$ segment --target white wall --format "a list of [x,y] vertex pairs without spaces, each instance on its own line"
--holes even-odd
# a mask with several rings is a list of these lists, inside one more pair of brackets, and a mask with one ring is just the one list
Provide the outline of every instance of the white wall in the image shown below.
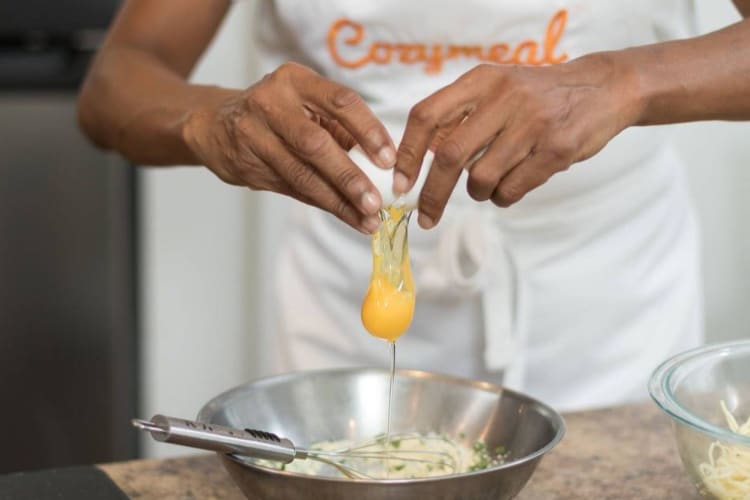
[[[141,412],[146,418],[157,412],[194,418],[203,403],[213,396],[253,376],[253,340],[249,333],[249,302],[254,247],[248,233],[249,214],[254,212],[254,198],[248,190],[225,185],[203,168],[186,167],[174,169],[141,169],[141,285],[142,343]],[[235,5],[222,30],[196,71],[193,80],[243,88],[249,83],[250,63],[247,50],[250,45],[249,24],[252,6],[244,1]],[[160,444],[143,437],[144,455],[163,456],[190,453],[189,449]]]

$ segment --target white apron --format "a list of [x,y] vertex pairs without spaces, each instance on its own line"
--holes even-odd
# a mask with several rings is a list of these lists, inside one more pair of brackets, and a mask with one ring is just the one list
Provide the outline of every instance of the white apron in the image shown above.
[[[610,404],[645,398],[647,377],[656,364],[674,352],[699,344],[702,337],[702,305],[697,230],[680,162],[666,142],[662,129],[628,128],[595,157],[555,177],[508,210],[471,201],[461,180],[439,227],[426,232],[411,223],[410,243],[418,301],[412,327],[398,342],[398,365],[500,382],[525,391],[564,410]],[[260,2],[256,28],[262,69],[268,73],[287,60],[300,62],[362,94],[398,141],[410,107],[481,62],[537,64],[558,63],[591,52],[651,43],[692,34],[692,3],[688,0],[484,0],[446,1],[267,0]],[[360,322],[360,304],[368,283],[371,261],[369,240],[323,212],[298,203],[279,255],[275,290],[278,331],[268,336],[274,343],[264,348],[280,354],[275,370],[387,364],[385,343],[368,335]]]

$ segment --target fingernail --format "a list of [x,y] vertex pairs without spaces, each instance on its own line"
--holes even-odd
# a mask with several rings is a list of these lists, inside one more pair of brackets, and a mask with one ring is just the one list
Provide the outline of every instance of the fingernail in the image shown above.
[[421,227],[425,229],[429,229],[433,227],[434,223],[433,219],[426,215],[422,213],[419,213],[418,219],[418,223]]
[[362,206],[367,213],[375,213],[381,208],[377,196],[367,190],[362,196]]
[[375,232],[378,228],[380,224],[380,219],[375,216],[371,216],[364,219],[363,225],[367,231],[371,234]]
[[393,191],[399,194],[406,192],[408,188],[409,181],[405,174],[401,172],[395,172],[393,180]]
[[390,168],[394,166],[396,158],[396,153],[394,149],[390,146],[384,146],[378,151],[377,156],[382,166],[386,168]]

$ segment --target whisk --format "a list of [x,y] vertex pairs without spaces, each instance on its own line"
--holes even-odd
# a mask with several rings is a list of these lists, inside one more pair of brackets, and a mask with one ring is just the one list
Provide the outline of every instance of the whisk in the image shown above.
[[[150,420],[135,419],[131,421],[134,427],[150,433],[153,438],[158,441],[229,454],[243,461],[248,458],[269,460],[285,464],[301,459],[312,460],[332,467],[348,478],[353,479],[377,479],[372,475],[364,472],[354,464],[364,464],[368,461],[382,461],[393,460],[402,463],[420,463],[432,469],[437,468],[446,474],[458,472],[460,463],[456,453],[439,450],[422,450],[398,448],[391,444],[392,449],[379,449],[386,445],[384,437],[374,438],[343,449],[331,450],[305,449],[296,447],[291,440],[280,437],[273,433],[251,429],[240,430],[228,427],[161,415],[156,415]],[[428,436],[416,433],[398,433],[391,436],[391,443],[402,442],[413,439],[423,441],[435,439],[456,447],[451,441],[441,436]]]

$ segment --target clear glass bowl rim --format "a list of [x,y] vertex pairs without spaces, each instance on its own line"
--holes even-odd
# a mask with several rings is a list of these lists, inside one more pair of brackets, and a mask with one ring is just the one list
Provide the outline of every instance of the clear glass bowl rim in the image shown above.
[[712,436],[718,440],[750,446],[750,438],[733,432],[729,429],[712,424],[696,416],[676,400],[670,386],[671,379],[676,370],[684,366],[708,359],[707,358],[747,356],[750,363],[750,340],[742,340],[715,344],[711,344],[696,348],[676,355],[666,360],[654,370],[649,381],[649,392],[652,398],[659,407],[674,419],[690,427]]

